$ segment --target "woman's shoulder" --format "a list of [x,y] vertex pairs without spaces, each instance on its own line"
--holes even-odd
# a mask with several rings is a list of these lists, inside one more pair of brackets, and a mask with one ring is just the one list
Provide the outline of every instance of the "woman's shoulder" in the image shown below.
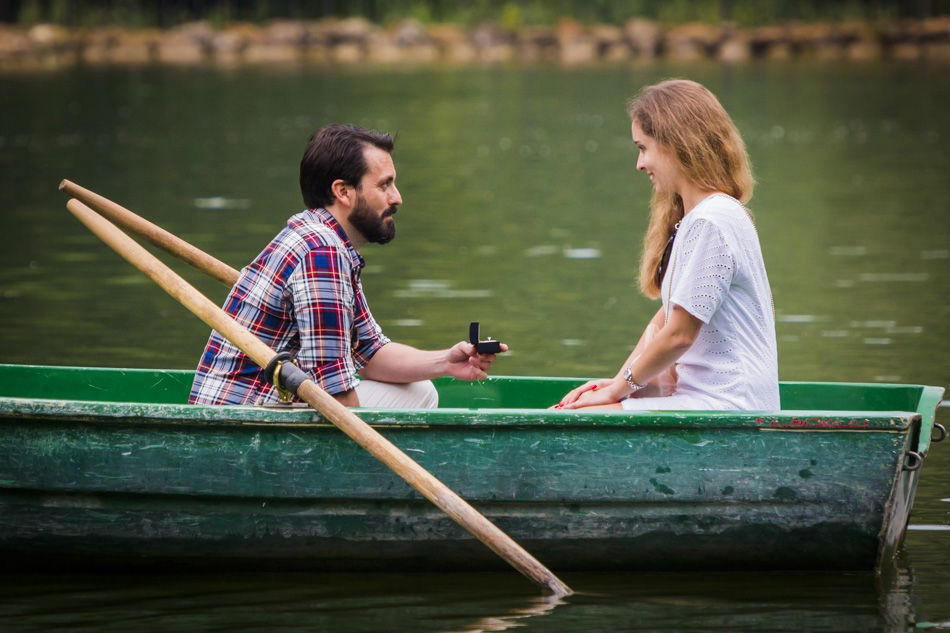
[[740,217],[748,214],[745,208],[738,200],[724,193],[713,193],[705,198],[698,204],[690,215],[696,214],[699,217]]
[[716,193],[709,196],[699,203],[686,217],[690,224],[701,221],[705,221],[722,229],[729,227],[740,230],[751,224],[751,218],[749,213],[739,201],[725,194]]

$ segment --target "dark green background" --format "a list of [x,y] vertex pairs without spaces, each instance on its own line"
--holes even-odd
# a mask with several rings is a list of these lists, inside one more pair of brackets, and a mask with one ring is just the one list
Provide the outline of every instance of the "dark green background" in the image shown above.
[[[399,236],[389,246],[367,246],[364,283],[375,315],[392,338],[423,347],[444,347],[466,336],[469,320],[481,320],[483,333],[507,341],[513,350],[498,360],[496,373],[528,375],[606,375],[614,372],[657,305],[637,295],[634,278],[650,185],[636,169],[623,102],[643,84],[670,76],[689,76],[717,92],[747,140],[759,185],[752,204],[776,298],[781,378],[788,380],[889,381],[950,385],[948,308],[950,84],[946,67],[921,64],[835,65],[797,63],[782,65],[592,68],[572,70],[536,68],[328,71],[148,69],[84,70],[0,78],[0,362],[193,368],[208,329],[92,236],[66,212],[56,184],[66,177],[118,201],[237,267],[245,265],[302,204],[296,186],[298,163],[309,133],[326,122],[349,122],[397,133],[396,163],[405,203],[397,217]],[[2,579],[7,598],[0,621],[23,631],[63,622],[75,629],[125,625],[144,611],[161,628],[241,627],[352,630],[462,630],[466,623],[531,606],[518,578],[370,578],[249,576],[200,580],[165,578]],[[899,630],[904,618],[950,622],[946,599],[950,584],[950,448],[937,444],[924,469],[903,569],[894,583],[877,587],[873,576],[567,577],[570,583],[600,592],[525,623],[530,631],[622,630],[629,620],[648,630]],[[176,263],[176,267],[219,303],[226,290]],[[203,208],[214,197],[226,198],[221,208]]]

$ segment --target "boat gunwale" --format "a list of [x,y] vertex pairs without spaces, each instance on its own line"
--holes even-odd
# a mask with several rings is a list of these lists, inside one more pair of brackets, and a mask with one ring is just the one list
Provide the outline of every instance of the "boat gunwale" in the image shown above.
[[[918,451],[924,454],[929,446],[932,427],[944,388],[924,385],[885,383],[782,381],[783,399],[796,404],[812,390],[818,390],[821,408],[762,411],[603,411],[592,412],[514,407],[500,394],[519,385],[554,385],[561,387],[582,383],[585,378],[556,376],[518,376],[500,375],[474,382],[442,378],[434,381],[450,406],[434,409],[405,409],[355,408],[355,412],[380,429],[439,427],[481,428],[492,427],[600,428],[606,427],[688,429],[835,430],[905,432],[919,422]],[[154,401],[122,400],[122,379],[127,376],[154,377],[154,386],[171,379],[176,391],[192,381],[193,369],[95,367],[0,364],[3,375],[16,380],[21,372],[26,380],[71,380],[88,373],[89,387],[104,389],[105,400],[96,399],[96,394],[63,394],[59,397],[36,397],[41,389],[28,389],[25,397],[8,388],[0,398],[0,419],[22,417],[37,419],[44,417],[69,418],[85,421],[118,419],[187,425],[257,425],[270,428],[332,427],[323,416],[302,406],[190,405],[176,399]],[[845,394],[852,390],[871,390],[871,394],[884,394],[872,402],[852,403],[871,406],[845,409],[829,408],[828,392]],[[488,407],[466,406],[469,401],[473,404],[496,402],[508,406]],[[886,400],[888,392],[895,392],[895,401]],[[879,409],[875,406],[898,405],[892,409]],[[805,393],[795,391],[805,387]]]
[[[678,411],[674,412],[622,411],[581,412],[543,409],[491,408],[387,409],[353,408],[354,412],[378,429],[453,428],[538,427],[584,429],[624,428],[633,429],[724,430],[813,431],[906,432],[919,413],[907,411],[784,410],[780,411]],[[319,413],[303,407],[265,407],[249,405],[203,405],[0,397],[0,420],[30,418],[41,422],[44,418],[69,419],[79,422],[117,423],[142,425],[163,424],[207,426],[281,428],[333,428],[332,424]]]

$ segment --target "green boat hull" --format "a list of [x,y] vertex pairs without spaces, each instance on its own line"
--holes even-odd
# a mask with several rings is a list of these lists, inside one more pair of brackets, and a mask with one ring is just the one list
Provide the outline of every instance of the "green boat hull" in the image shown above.
[[[579,379],[501,377],[478,383],[438,380],[441,403],[438,410],[358,410],[360,416],[554,569],[872,569],[890,560],[902,541],[920,471],[915,462],[928,454],[940,388],[911,385],[783,383],[781,412],[582,413],[544,410]],[[259,569],[490,569],[504,563],[319,415],[304,408],[212,407],[184,405],[193,373],[179,370],[141,370],[0,365],[0,564],[1,568],[224,567]]]

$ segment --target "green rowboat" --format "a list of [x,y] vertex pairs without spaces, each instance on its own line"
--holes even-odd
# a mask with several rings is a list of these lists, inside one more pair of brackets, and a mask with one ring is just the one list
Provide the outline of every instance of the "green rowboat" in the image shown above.
[[[544,409],[582,380],[569,378],[496,377],[482,382],[437,381],[441,407],[434,410],[358,410],[359,415],[553,569],[874,569],[891,560],[903,539],[922,466],[931,444],[946,434],[933,418],[944,389],[917,385],[822,383],[783,383],[781,412],[628,412],[582,413]],[[193,375],[191,371],[0,365],[0,568],[226,567],[260,569],[459,569],[504,567],[504,563],[318,414],[300,407],[193,406],[185,404]]]

